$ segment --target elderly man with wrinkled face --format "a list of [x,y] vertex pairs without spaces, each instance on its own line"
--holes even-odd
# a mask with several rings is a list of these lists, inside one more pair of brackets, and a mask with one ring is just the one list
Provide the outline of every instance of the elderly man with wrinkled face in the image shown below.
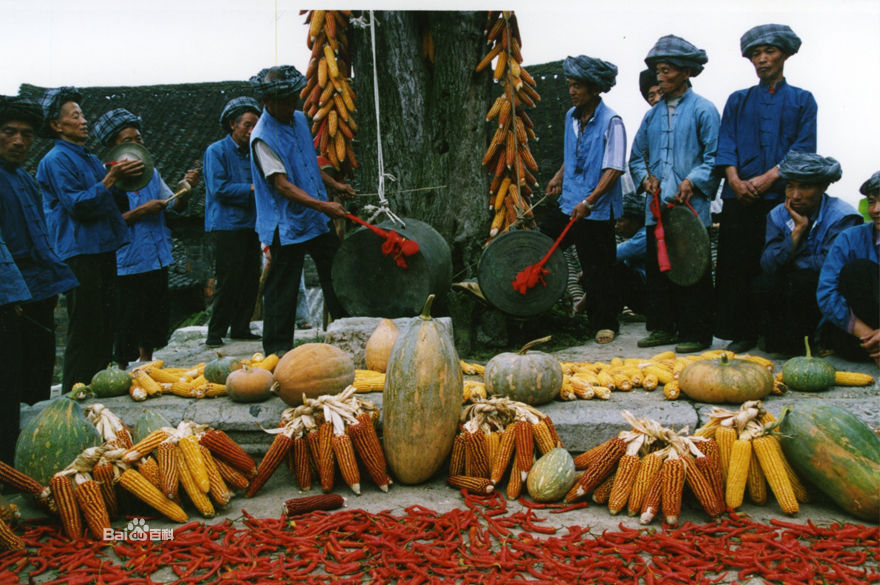
[[753,64],[759,85],[734,92],[728,99],[723,112],[715,170],[727,179],[721,195],[723,202],[720,224],[716,281],[716,337],[732,340],[727,349],[739,354],[756,346],[758,334],[757,310],[750,303],[749,290],[753,279],[760,274],[760,257],[764,239],[764,226],[768,212],[784,199],[785,182],[779,176],[779,164],[789,151],[815,152],[817,140],[817,103],[810,92],[788,84],[784,74],[785,61],[799,50],[801,39],[787,25],[769,24],[753,27],[741,37],[741,54]]
[[779,166],[779,174],[785,182],[785,201],[773,208],[767,216],[765,242],[761,258],[762,274],[753,281],[752,288],[753,300],[762,317],[762,328],[766,351],[783,355],[800,355],[803,351],[803,338],[814,334],[820,319],[816,298],[819,275],[832,244],[843,230],[863,223],[863,218],[853,207],[841,199],[827,195],[826,191],[830,184],[840,179],[842,172],[839,163],[831,157],[823,157],[817,154],[792,151],[788,153]]

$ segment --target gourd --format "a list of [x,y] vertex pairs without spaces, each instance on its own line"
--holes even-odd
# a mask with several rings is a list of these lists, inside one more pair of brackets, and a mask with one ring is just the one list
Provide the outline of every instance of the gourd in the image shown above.
[[557,447],[550,450],[534,463],[529,472],[527,480],[527,490],[532,499],[538,502],[549,502],[561,500],[573,485],[575,480],[575,465],[572,457],[565,449]]
[[382,319],[367,341],[365,348],[365,364],[367,369],[385,373],[387,366],[388,358],[399,333],[398,328],[391,319]]
[[251,367],[245,365],[240,369],[232,371],[226,378],[226,393],[233,402],[261,402],[272,397],[272,388],[275,381],[273,374],[267,370],[259,367]]
[[93,424],[88,421],[78,403],[63,396],[50,401],[48,405],[31,419],[21,431],[16,444],[14,468],[32,477],[43,485],[47,485],[52,475],[67,466],[85,449],[101,445],[103,441]]
[[711,403],[741,403],[751,400],[757,400],[769,394],[773,388],[773,376],[768,368],[752,361],[741,359],[729,359],[726,354],[717,359],[695,361],[686,366],[682,371],[678,380],[680,390],[693,400]]
[[451,450],[458,424],[463,388],[463,380],[458,356],[450,333],[443,324],[432,319],[429,312],[435,295],[430,295],[419,317],[398,337],[389,357],[383,396],[382,415],[384,435],[383,440],[387,463],[392,474],[399,482],[406,484],[419,484],[431,478],[445,462]]
[[880,438],[864,423],[850,412],[837,406],[803,401],[792,407],[784,407],[778,424],[779,438],[786,457],[799,476],[808,480],[850,514],[866,521],[875,522],[880,518]]
[[207,363],[205,366],[203,375],[208,382],[219,384],[225,384],[227,376],[233,371],[241,368],[241,364],[239,360],[231,357],[224,357],[221,352],[217,352],[217,358]]
[[548,341],[550,336],[529,342],[517,352],[507,352],[499,354],[490,359],[485,368],[484,375],[486,390],[489,395],[499,395],[532,405],[539,405],[557,398],[562,387],[563,377],[562,367],[556,358],[547,353],[528,350],[536,345]]
[[158,412],[153,410],[144,409],[141,415],[136,419],[135,424],[132,430],[132,439],[135,444],[148,436],[152,432],[161,428],[170,427],[174,426],[168,419]]
[[301,404],[303,395],[313,398],[323,395],[332,395],[337,394],[353,383],[355,374],[354,364],[350,355],[333,345],[321,343],[308,343],[299,346],[283,355],[276,366],[274,372],[275,379],[278,383],[274,390],[286,404],[293,406]]
[[117,364],[111,363],[103,370],[98,371],[92,378],[89,387],[90,390],[95,397],[100,398],[119,396],[127,394],[131,385],[131,378],[129,374],[119,368]]
[[812,356],[808,338],[805,336],[806,355],[792,358],[785,362],[782,369],[783,381],[790,389],[813,392],[823,391],[835,384],[835,368],[830,362],[822,358]]

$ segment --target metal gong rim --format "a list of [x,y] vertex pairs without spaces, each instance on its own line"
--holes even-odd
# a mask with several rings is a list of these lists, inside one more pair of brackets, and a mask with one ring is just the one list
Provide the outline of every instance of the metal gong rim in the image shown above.
[[127,191],[136,191],[141,189],[147,185],[152,178],[154,167],[154,162],[151,154],[145,147],[137,143],[122,143],[113,147],[107,152],[105,162],[117,161],[138,160],[144,163],[144,169],[142,174],[136,177],[120,179],[116,181],[116,186],[122,190]]
[[567,284],[568,274],[567,264],[561,251],[557,248],[544,267],[550,272],[544,276],[545,284],[539,283],[522,295],[513,288],[512,284],[519,272],[527,267],[540,261],[553,245],[553,240],[548,236],[540,232],[528,230],[519,230],[506,233],[493,240],[482,253],[478,267],[478,282],[481,290],[488,302],[498,309],[514,316],[525,317],[536,315],[550,309],[563,293]]
[[672,282],[680,286],[689,286],[697,282],[705,273],[709,266],[711,259],[711,255],[708,232],[699,218],[689,208],[678,206],[664,209],[662,218],[665,235],[665,240],[671,268],[667,275]]

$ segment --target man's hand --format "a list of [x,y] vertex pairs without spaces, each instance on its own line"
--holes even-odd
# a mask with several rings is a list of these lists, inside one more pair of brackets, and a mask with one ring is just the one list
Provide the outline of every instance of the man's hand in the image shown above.
[[771,188],[775,180],[768,170],[768,172],[748,180],[747,182],[757,197],[761,196]]
[[321,212],[334,219],[340,219],[346,217],[347,211],[340,203],[333,201],[328,202],[324,202],[320,209]]
[[694,193],[692,185],[689,179],[684,179],[680,184],[677,192],[674,197],[677,202],[682,203],[687,203],[692,198]]
[[860,345],[873,357],[880,357],[880,329],[876,329],[860,337]]
[[346,183],[336,182],[332,187],[336,194],[346,200],[350,200],[356,196],[356,191],[351,185]]
[[199,168],[188,169],[183,179],[189,183],[193,189],[198,185],[201,179],[201,169]]
[[584,218],[590,215],[591,211],[583,201],[582,201],[573,208],[571,213],[571,217],[579,220]]
[[649,174],[644,180],[642,185],[646,193],[652,196],[652,195],[658,191],[660,186],[660,182],[658,178],[654,176]]
[[102,181],[107,188],[113,187],[117,181],[127,178],[137,177],[143,174],[144,168],[143,162],[139,160],[122,160],[109,165],[107,173]]
[[758,200],[759,196],[757,187],[752,184],[748,181],[744,181],[738,178],[732,179],[728,179],[728,183],[740,202],[746,205],[753,203]]
[[164,210],[167,204],[167,201],[162,199],[155,199],[146,202],[139,207],[143,209],[143,214],[157,214],[163,210]]
[[562,173],[557,173],[548,183],[545,192],[547,196],[557,196],[561,194],[562,188]]

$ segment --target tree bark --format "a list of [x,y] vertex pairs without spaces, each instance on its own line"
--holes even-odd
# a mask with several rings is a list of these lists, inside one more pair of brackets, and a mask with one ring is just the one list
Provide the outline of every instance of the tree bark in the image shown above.
[[[489,136],[485,116],[491,104],[491,72],[474,73],[474,68],[486,51],[483,32],[486,12],[414,11],[374,12],[381,141],[385,172],[394,176],[396,181],[385,180],[390,209],[401,216],[418,219],[428,223],[446,239],[452,251],[454,281],[474,275],[491,218],[487,210],[489,176],[480,164]],[[371,34],[368,27],[352,29],[350,33],[359,129],[356,146],[362,192],[376,192],[378,187],[378,165]],[[430,33],[435,47],[433,64],[422,53],[422,39],[426,32]],[[437,186],[445,186],[435,190],[395,195],[394,191]],[[369,22],[370,14],[364,11],[364,21]]]

